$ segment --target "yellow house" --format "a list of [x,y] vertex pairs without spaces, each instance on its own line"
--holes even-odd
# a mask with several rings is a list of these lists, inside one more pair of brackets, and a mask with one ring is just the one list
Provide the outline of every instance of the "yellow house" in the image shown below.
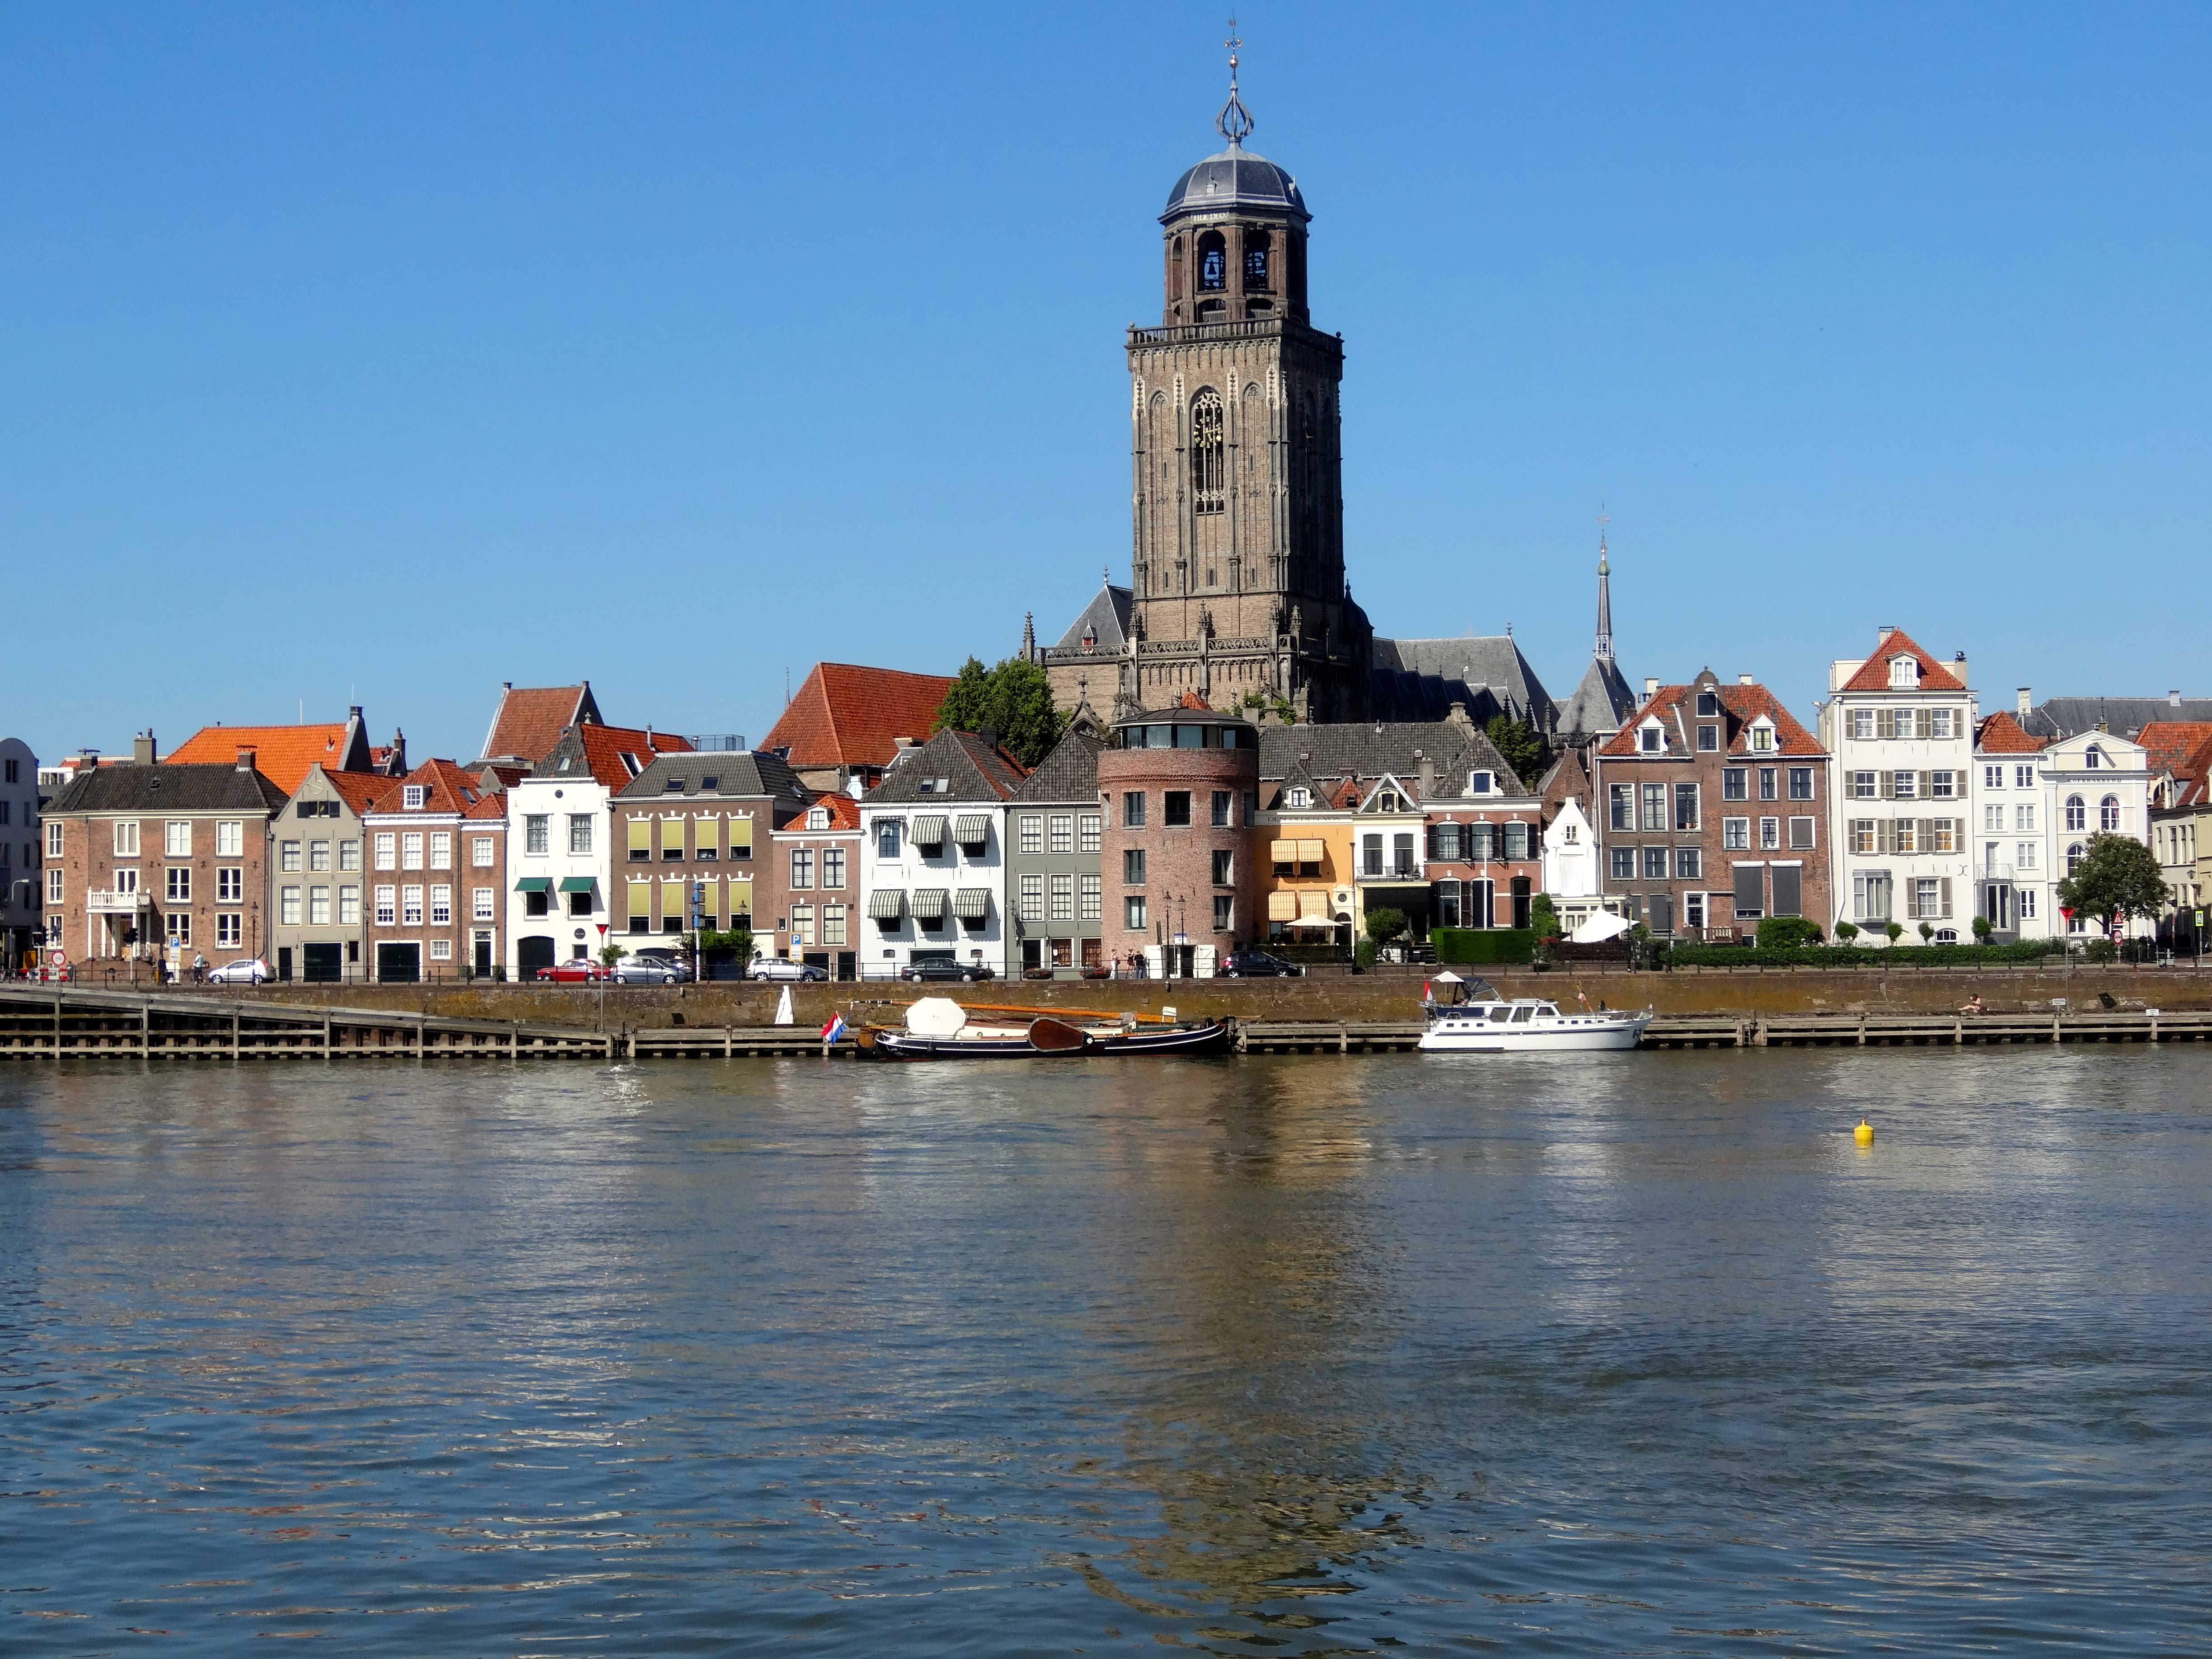
[[1354,851],[1360,791],[1349,782],[1333,786],[1316,781],[1301,765],[1276,787],[1260,813],[1255,835],[1262,855],[1259,862],[1267,939],[1274,941],[1350,946],[1358,921]]

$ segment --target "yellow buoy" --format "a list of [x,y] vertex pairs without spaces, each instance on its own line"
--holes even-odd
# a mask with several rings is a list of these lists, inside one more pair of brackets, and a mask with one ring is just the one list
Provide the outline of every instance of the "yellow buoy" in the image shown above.
[[1856,1143],[1863,1146],[1871,1145],[1875,1135],[1871,1123],[1863,1117],[1853,1132]]

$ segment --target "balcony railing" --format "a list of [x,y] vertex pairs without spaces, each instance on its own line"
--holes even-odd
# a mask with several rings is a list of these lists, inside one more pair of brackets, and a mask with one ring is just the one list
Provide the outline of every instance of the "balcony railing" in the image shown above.
[[1362,866],[1358,876],[1364,880],[1415,881],[1425,879],[1424,866],[1417,861],[1369,864]]
[[144,890],[93,890],[87,892],[87,908],[93,913],[132,913],[151,903],[151,894]]

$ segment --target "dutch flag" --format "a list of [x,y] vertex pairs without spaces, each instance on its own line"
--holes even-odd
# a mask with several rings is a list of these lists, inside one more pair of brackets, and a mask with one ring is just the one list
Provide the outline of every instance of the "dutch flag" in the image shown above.
[[841,1014],[834,1013],[822,1030],[821,1039],[825,1044],[836,1042],[847,1034],[848,1027]]

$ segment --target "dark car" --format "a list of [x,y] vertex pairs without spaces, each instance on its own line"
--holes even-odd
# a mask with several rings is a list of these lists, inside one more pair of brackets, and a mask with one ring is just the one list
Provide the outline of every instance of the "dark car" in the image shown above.
[[995,976],[991,968],[979,963],[963,964],[954,960],[924,960],[910,963],[902,971],[901,977],[910,981],[973,981],[990,979]]
[[1261,977],[1267,976],[1298,976],[1304,974],[1304,968],[1264,951],[1254,949],[1232,951],[1223,965],[1222,971],[1227,976]]

